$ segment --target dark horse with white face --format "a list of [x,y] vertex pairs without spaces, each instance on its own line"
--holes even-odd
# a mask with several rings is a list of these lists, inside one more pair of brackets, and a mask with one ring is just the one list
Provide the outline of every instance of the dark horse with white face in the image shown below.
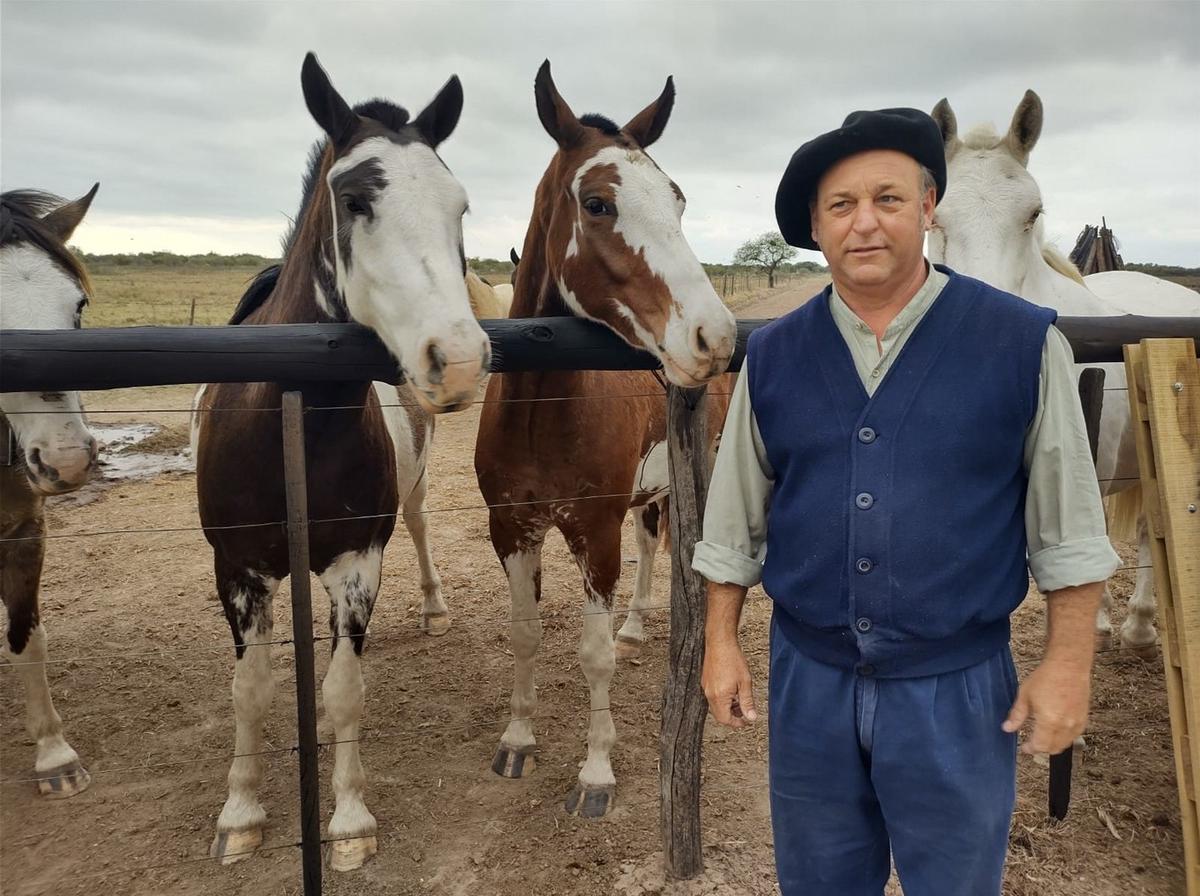
[[[337,803],[328,828],[335,870],[360,866],[376,850],[376,821],[363,802],[365,780],[357,742],[364,698],[359,654],[380,583],[382,553],[401,503],[410,530],[421,533],[431,413],[459,409],[473,401],[491,360],[487,337],[472,316],[465,287],[461,221],[467,206],[466,194],[434,150],[456,127],[462,104],[461,86],[455,76],[416,119],[389,102],[377,99],[350,109],[310,53],[301,72],[306,106],[328,137],[314,149],[300,212],[286,242],[282,265],[263,273],[244,296],[233,323],[358,322],[371,328],[401,363],[407,385],[355,382],[303,387],[310,518],[341,520],[311,527],[310,560],[331,601],[332,658],[323,686],[323,703],[337,742],[332,783]],[[283,387],[276,384],[209,384],[201,389],[193,422],[200,514],[213,551],[217,588],[234,638],[237,658],[233,687],[236,728],[235,757],[228,776],[229,794],[218,820],[212,855],[229,863],[259,846],[266,817],[256,792],[262,777],[262,726],[273,693],[268,646],[247,646],[272,641],[272,598],[289,568],[284,527],[219,528],[286,518],[279,415],[255,411],[280,408]],[[444,629],[446,614],[433,570],[422,561],[425,625]]]
[[[14,663],[26,691],[27,730],[36,743],[35,769],[39,792],[48,797],[69,797],[87,788],[90,780],[75,751],[63,737],[61,720],[53,705],[46,676],[47,646],[38,603],[46,529],[43,512],[44,497],[76,490],[86,482],[96,462],[97,444],[87,427],[77,392],[45,392],[41,393],[0,393],[0,593],[6,621],[0,656]],[[0,193],[0,329],[77,329],[91,290],[85,269],[65,244],[87,212],[99,184],[73,203],[36,190]]]
[[[663,389],[650,372],[510,372],[492,377],[482,413],[475,459],[478,481],[489,506],[491,542],[508,576],[512,605],[511,643],[516,666],[510,722],[501,739],[492,769],[502,776],[521,777],[532,768],[536,745],[531,721],[537,704],[532,669],[540,640],[541,552],[547,531],[558,527],[583,574],[584,596],[580,662],[590,693],[588,753],[567,803],[568,812],[601,816],[611,808],[615,783],[609,755],[616,738],[607,692],[616,665],[611,613],[621,565],[621,527],[626,513],[633,508],[639,555],[633,601],[618,640],[626,656],[636,655],[642,640],[642,614],[649,605],[652,563],[665,517],[667,496],[666,417]],[[682,233],[683,193],[644,151],[663,133],[673,104],[674,88],[670,78],[661,96],[621,128],[601,116],[576,117],[554,86],[547,61],[536,76],[537,114],[558,148],[537,189],[533,214],[517,269],[511,318],[576,315],[605,324],[629,343],[655,355],[672,383],[691,388],[712,381],[727,369],[734,347],[736,321],[717,295]],[[710,435],[719,434],[728,398],[715,397],[710,403]]]

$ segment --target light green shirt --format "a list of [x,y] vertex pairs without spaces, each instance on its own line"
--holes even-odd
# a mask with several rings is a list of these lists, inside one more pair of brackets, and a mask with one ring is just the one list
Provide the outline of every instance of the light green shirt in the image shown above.
[[[1106,535],[1106,524],[1079,399],[1072,350],[1064,335],[1053,326],[1048,329],[1041,360],[1038,407],[1025,436],[1023,463],[1028,477],[1025,516],[1029,568],[1041,592],[1106,580],[1121,563]],[[748,389],[748,376],[738,376],[724,427],[706,505],[702,541],[696,545],[692,567],[711,581],[751,586],[760,583],[766,552],[766,530],[774,477],[753,412]],[[833,320],[847,345],[867,394],[873,395],[913,331],[940,294],[949,278],[931,265],[924,285],[886,328],[881,341],[833,289],[829,301]]]

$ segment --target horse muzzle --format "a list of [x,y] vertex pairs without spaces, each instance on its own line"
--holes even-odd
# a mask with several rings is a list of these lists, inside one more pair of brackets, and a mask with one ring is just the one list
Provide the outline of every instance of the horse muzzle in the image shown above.
[[56,495],[76,490],[85,484],[96,465],[98,446],[95,439],[89,435],[80,445],[52,446],[33,443],[25,453],[27,476],[34,489],[45,495]]

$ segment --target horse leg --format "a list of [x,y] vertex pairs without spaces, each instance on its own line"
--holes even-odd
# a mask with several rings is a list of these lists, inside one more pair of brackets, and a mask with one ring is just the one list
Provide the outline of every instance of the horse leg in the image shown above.
[[620,533],[622,516],[611,519],[590,519],[570,532],[564,531],[570,548],[583,575],[585,594],[579,655],[581,667],[588,683],[590,698],[590,717],[587,758],[579,773],[577,782],[567,798],[565,808],[569,814],[592,818],[602,817],[611,810],[615,795],[615,777],[612,770],[610,756],[616,737],[609,701],[609,686],[615,670],[615,654],[612,624],[613,601],[620,572]]
[[1120,641],[1122,646],[1131,649],[1140,656],[1151,659],[1157,652],[1157,633],[1154,624],[1156,610],[1153,589],[1152,556],[1147,521],[1144,515],[1138,521],[1138,538],[1139,546],[1135,590],[1128,604],[1127,615],[1120,629]]
[[280,581],[249,569],[236,567],[218,559],[215,564],[217,589],[234,638],[236,658],[232,689],[235,723],[235,743],[234,756],[228,775],[228,795],[217,821],[217,831],[209,854],[226,865],[248,857],[262,842],[266,813],[258,799],[257,790],[263,778],[263,727],[273,697],[274,685],[270,668],[270,643],[273,639],[273,613],[272,600]]
[[415,546],[420,571],[423,600],[420,618],[420,628],[426,635],[441,636],[449,630],[451,624],[448,609],[442,594],[440,577],[435,566],[429,542],[425,506],[425,501],[428,489],[427,472],[423,471],[413,491],[403,505],[403,519]]
[[40,513],[7,533],[6,537],[29,540],[0,543],[0,591],[7,618],[5,637],[0,644],[0,657],[13,664],[23,684],[26,700],[26,731],[36,743],[35,771],[39,793],[48,798],[64,798],[76,795],[89,787],[90,777],[76,752],[63,737],[61,719],[53,704],[46,673],[47,651],[45,631],[40,622],[38,595],[44,555],[44,521]]
[[1113,634],[1110,616],[1112,605],[1112,599],[1109,585],[1106,581],[1103,589],[1101,603],[1097,610],[1094,636],[1096,650],[1105,650],[1111,647]]
[[666,499],[659,502],[653,502],[634,511],[634,527],[638,553],[634,588],[626,619],[616,637],[616,655],[618,659],[629,660],[640,657],[644,636],[643,626],[645,613],[651,605],[653,566],[660,539],[660,526],[665,517],[662,512]]
[[366,631],[380,584],[382,561],[382,547],[342,553],[319,576],[331,600],[332,656],[322,688],[324,710],[334,727],[335,761],[332,782],[336,805],[327,831],[331,841],[330,866],[337,871],[348,871],[361,867],[377,850],[377,822],[364,803],[365,776],[359,750],[360,725],[364,703],[364,687],[361,669],[361,652]]
[[492,540],[508,578],[511,602],[510,643],[514,659],[514,682],[510,705],[511,715],[492,762],[492,770],[503,778],[520,778],[534,771],[536,744],[533,727],[537,698],[534,682],[534,665],[542,634],[539,605],[541,594],[541,556],[544,532],[525,540],[513,542],[506,527],[493,515],[491,519]]

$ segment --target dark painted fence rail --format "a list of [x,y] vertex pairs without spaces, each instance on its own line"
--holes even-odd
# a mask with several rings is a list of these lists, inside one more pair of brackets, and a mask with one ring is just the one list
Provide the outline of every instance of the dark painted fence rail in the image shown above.
[[[396,381],[397,364],[370,331],[353,324],[310,324],[273,326],[153,327],[42,331],[0,330],[0,392],[86,390],[202,382],[278,382],[297,386],[309,382],[372,380]],[[631,348],[608,329],[575,317],[482,321],[493,345],[493,371],[654,369],[658,365],[650,354]],[[1177,337],[1200,339],[1200,318],[1129,317],[1059,318],[1058,325],[1071,342],[1079,363],[1121,362],[1121,346],[1144,338]],[[743,320],[738,322],[738,346],[733,369],[739,369],[748,333],[769,321]]]

